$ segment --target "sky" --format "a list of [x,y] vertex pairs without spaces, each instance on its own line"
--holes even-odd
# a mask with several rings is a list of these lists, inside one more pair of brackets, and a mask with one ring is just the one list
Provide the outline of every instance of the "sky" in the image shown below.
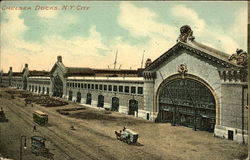
[[[135,69],[140,68],[142,59],[144,53],[144,64],[147,58],[154,60],[175,45],[180,31],[180,27],[184,25],[189,25],[192,29],[196,41],[230,54],[235,53],[237,47],[247,51],[247,2],[195,2],[187,1],[183,2],[155,1],[145,2],[115,1],[117,2],[103,1],[88,2],[86,1],[76,1],[72,2],[66,1],[35,2],[2,1],[0,9],[1,13],[1,58],[0,69],[7,73],[11,65],[16,73],[23,69],[25,63],[29,63],[29,70],[45,70],[50,71],[56,61],[58,55],[61,55],[65,66],[71,67],[114,68],[115,55],[117,52],[117,66],[123,69]],[[22,11],[14,8],[18,8],[22,7]]]

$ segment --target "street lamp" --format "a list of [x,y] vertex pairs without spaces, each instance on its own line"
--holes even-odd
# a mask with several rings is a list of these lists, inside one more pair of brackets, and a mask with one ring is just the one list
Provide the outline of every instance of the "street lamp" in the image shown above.
[[24,137],[24,149],[27,149],[26,142],[26,136],[22,135],[20,139],[20,160],[22,160],[22,140]]

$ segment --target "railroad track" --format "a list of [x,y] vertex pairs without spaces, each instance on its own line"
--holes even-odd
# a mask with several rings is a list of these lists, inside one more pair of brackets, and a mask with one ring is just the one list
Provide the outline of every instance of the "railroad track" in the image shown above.
[[[45,137],[60,151],[64,158],[65,158],[68,160],[78,160],[71,155],[82,155],[81,157],[85,159],[97,159],[84,151],[78,148],[79,147],[75,145],[66,140],[59,135],[53,130],[49,128],[46,127],[46,129],[44,126],[43,131],[48,130],[46,131],[50,134],[49,135],[45,135],[42,131],[38,131],[41,135]],[[7,100],[10,104],[15,105],[20,107],[16,107],[20,112],[21,110],[22,114],[15,109],[6,105],[8,108],[10,110],[18,117],[31,126],[33,126],[33,120],[30,115],[30,114],[24,111],[23,106],[11,100]],[[68,150],[72,151],[69,153],[67,153],[67,151]],[[68,149],[66,151],[65,149],[67,148]],[[79,153],[74,153],[74,152],[78,152]],[[60,144],[58,143],[59,141],[60,143]],[[26,116],[23,116],[24,115]],[[63,143],[64,142],[66,143]]]
[[[47,130],[47,132],[51,134],[47,135],[41,132],[40,133],[48,139],[64,156],[67,160],[73,160],[77,158],[73,157],[74,153],[70,152],[71,153],[65,151],[65,148],[72,150],[72,149],[75,150],[76,154],[81,155],[83,159],[100,159],[100,154],[103,160],[104,159],[118,159],[113,156],[109,154],[106,150],[105,146],[101,145],[98,145],[98,142],[94,143],[93,144],[94,139],[90,139],[85,137],[72,136],[73,132],[69,130],[65,130],[65,128],[63,128],[58,124],[54,123],[52,127],[56,127],[56,131],[48,127],[44,127],[43,130]],[[22,113],[26,115],[24,121],[32,126],[33,124],[33,120],[30,113],[27,113],[27,110],[25,110],[24,104],[21,104],[15,100],[14,101],[10,101],[10,103],[14,104],[20,107],[17,107]],[[85,131],[100,137],[102,137],[102,139],[116,139],[99,132],[98,132],[94,130],[90,127],[83,125],[77,124],[77,126]],[[135,154],[140,157],[155,157],[159,158],[159,156],[143,151],[143,149],[137,148],[134,150],[133,148]],[[60,132],[67,132],[67,135],[69,135],[76,141],[83,142],[85,143],[80,144],[81,148],[77,145],[69,141],[70,140],[64,141],[68,138],[63,137],[63,135],[57,133]],[[58,120],[59,119],[65,116],[58,114],[54,112],[49,112],[50,115],[54,117],[58,117]],[[87,152],[83,150],[83,146],[89,147],[88,148],[88,152]],[[65,144],[60,144],[57,142],[68,142]],[[47,107],[42,109],[49,111]],[[71,122],[75,122],[71,121],[68,117],[67,121]],[[97,155],[98,156],[93,155],[93,153],[99,154],[99,156]],[[17,116],[22,119],[25,117]],[[12,112],[18,113],[12,109]],[[126,150],[128,149],[123,148]]]

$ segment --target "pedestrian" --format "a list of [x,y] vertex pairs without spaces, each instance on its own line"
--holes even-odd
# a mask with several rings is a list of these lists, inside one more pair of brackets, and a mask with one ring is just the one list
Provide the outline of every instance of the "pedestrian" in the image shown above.
[[33,128],[33,132],[37,131],[36,130],[36,125],[34,125]]

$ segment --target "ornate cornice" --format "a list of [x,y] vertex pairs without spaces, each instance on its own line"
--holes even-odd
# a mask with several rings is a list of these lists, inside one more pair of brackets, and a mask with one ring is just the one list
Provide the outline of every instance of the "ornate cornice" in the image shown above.
[[176,52],[182,49],[184,49],[198,56],[207,60],[208,61],[212,62],[214,64],[219,66],[218,68],[222,67],[225,68],[240,68],[244,67],[233,63],[229,61],[224,58],[219,58],[219,56],[211,55],[210,54],[195,48],[191,46],[186,43],[180,42],[178,42],[178,43],[166,52],[159,57],[144,70],[147,71],[151,71],[155,69],[162,64],[162,62],[166,61],[168,58],[176,54],[179,54],[179,52]]
[[143,71],[143,77],[146,79],[155,79],[156,77],[156,72],[152,71]]
[[248,71],[245,69],[239,69],[233,68],[235,69],[227,69],[223,68],[225,69],[218,69],[218,70],[220,77],[221,81],[224,82],[247,82],[248,78]]

